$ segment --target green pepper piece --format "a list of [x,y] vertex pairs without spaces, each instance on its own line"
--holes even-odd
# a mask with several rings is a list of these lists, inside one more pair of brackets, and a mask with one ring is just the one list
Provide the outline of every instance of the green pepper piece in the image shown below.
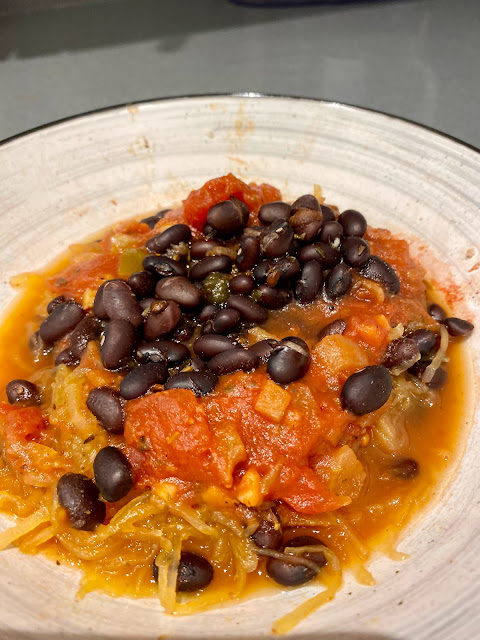
[[229,285],[229,280],[226,274],[214,272],[208,275],[203,281],[202,283],[207,301],[211,304],[222,304],[226,302],[230,294]]

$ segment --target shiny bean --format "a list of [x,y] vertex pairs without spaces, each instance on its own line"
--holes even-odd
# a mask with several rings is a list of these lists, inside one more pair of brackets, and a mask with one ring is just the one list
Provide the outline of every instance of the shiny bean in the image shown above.
[[266,339],[258,342],[249,347],[249,351],[262,363],[266,363],[272,352],[278,346],[279,342],[274,339]]
[[47,308],[47,314],[51,314],[54,309],[58,306],[66,302],[66,300],[65,296],[61,295],[54,298],[48,303]]
[[196,592],[208,586],[212,581],[214,573],[212,565],[201,555],[191,552],[183,551],[180,557],[180,561],[178,569],[176,587],[177,592]]
[[320,242],[331,244],[339,241],[343,237],[344,233],[343,228],[340,223],[335,220],[333,220],[325,223],[322,228],[319,238]]
[[303,377],[308,370],[310,363],[310,353],[307,344],[299,338],[292,336],[293,337],[284,338],[273,351],[270,356],[267,363],[267,371],[272,380],[280,384],[288,384]]
[[212,304],[206,304],[203,308],[199,314],[198,317],[199,322],[205,322],[214,318],[219,309],[218,305]]
[[181,242],[189,242],[191,235],[191,230],[186,224],[175,224],[165,230],[161,233],[150,238],[146,243],[146,249],[152,253],[163,254],[170,246],[178,244]]
[[195,356],[191,356],[190,361],[190,363],[193,369],[193,371],[202,371],[202,372],[207,370],[207,365],[205,361],[204,361],[200,358]]
[[241,274],[233,277],[229,282],[229,286],[231,294],[243,294],[248,295],[253,290],[255,283],[254,279],[252,276],[245,274]]
[[[317,572],[313,568],[300,564],[294,562],[295,556],[292,556],[292,563],[275,558],[268,557],[266,566],[267,574],[278,583],[287,586],[297,586],[310,582],[317,574],[321,567],[326,564],[326,559],[320,550],[318,553],[307,552],[303,555],[318,566]],[[289,547],[314,546],[322,544],[320,540],[311,536],[299,536],[288,541],[284,547]],[[316,558],[313,561],[312,557]]]
[[109,502],[116,502],[126,496],[133,487],[132,470],[129,462],[121,450],[112,446],[107,446],[100,450],[96,456],[93,463],[93,468],[96,484],[103,498]]
[[201,305],[203,298],[201,291],[185,277],[177,276],[173,276],[159,281],[156,287],[156,296],[163,300],[170,300],[176,302],[183,310],[195,310]]
[[411,458],[403,458],[396,462],[391,468],[393,474],[398,478],[409,480],[415,478],[419,473],[419,465],[417,461]]
[[304,208],[320,211],[320,205],[316,197],[310,194],[305,194],[296,199],[291,206],[291,212],[294,213],[299,209]]
[[70,338],[70,344],[69,349],[75,360],[80,360],[87,346],[88,342],[92,341],[99,337],[102,328],[102,324],[97,318],[90,316],[86,316],[80,321],[72,332]]
[[106,326],[103,337],[103,343],[101,340],[100,354],[102,362],[105,368],[109,370],[119,369],[125,366],[131,357],[135,341],[135,330],[133,326],[130,322],[123,320],[112,320]]
[[257,265],[253,271],[253,275],[257,282],[265,283],[272,287],[276,286],[279,282],[283,282],[291,280],[297,276],[300,271],[301,266],[298,260],[292,256],[286,256],[288,257],[267,261],[263,261]]
[[182,315],[182,316],[172,335],[173,339],[179,342],[184,342],[190,339],[194,333],[197,326],[196,321],[186,315]]
[[465,337],[471,334],[474,328],[473,324],[465,320],[455,317],[448,317],[444,322],[449,334],[454,337]]
[[350,289],[353,281],[352,270],[346,263],[340,263],[331,269],[326,278],[325,283],[325,290],[328,297],[333,300],[346,295]]
[[264,519],[257,529],[250,537],[257,547],[277,550],[282,546],[282,529],[280,523]]
[[408,334],[408,338],[415,342],[420,353],[422,355],[428,354],[430,352],[435,348],[436,342],[436,334],[429,330],[425,329],[419,329]]
[[400,290],[400,282],[396,273],[390,265],[377,256],[370,256],[367,262],[359,270],[361,275],[366,278],[381,283],[384,287],[388,294],[392,295],[397,294]]
[[416,341],[410,337],[404,337],[392,341],[389,345],[384,360],[383,365],[388,368],[403,366],[410,366],[420,358],[420,353],[418,345]]
[[366,263],[370,256],[370,248],[368,242],[361,238],[354,236],[349,236],[342,241],[342,250],[345,262],[352,267],[361,267]]
[[182,261],[174,260],[166,256],[152,255],[145,257],[142,263],[144,269],[161,278],[166,278],[170,276],[181,276],[185,277],[187,273],[186,264]]
[[66,348],[58,353],[55,359],[55,367],[63,364],[67,366],[77,366],[80,362],[80,358],[73,355],[69,348]]
[[213,372],[207,371],[190,371],[188,372],[182,372],[170,377],[164,386],[164,390],[177,389],[185,389],[190,390],[198,397],[204,396],[212,391],[218,382],[218,378]]
[[322,226],[323,216],[321,212],[317,210],[305,208],[301,208],[294,213],[289,220],[289,223],[293,228],[296,238],[304,242],[311,242],[318,234]]
[[169,209],[165,209],[160,211],[156,214],[151,216],[149,216],[141,220],[140,222],[148,225],[150,229],[154,228],[158,222],[160,220],[170,211]]
[[225,255],[216,255],[203,258],[192,267],[191,267],[189,275],[192,280],[204,280],[211,272],[227,273],[231,272],[232,262],[231,258]]
[[268,309],[276,310],[284,307],[292,301],[292,294],[290,290],[286,289],[278,289],[264,285],[260,285],[255,292],[255,298],[260,304]]
[[173,301],[157,300],[150,306],[150,310],[145,320],[143,331],[144,336],[147,341],[152,341],[169,334],[176,328],[180,321],[182,316],[181,310],[178,304]]
[[240,314],[242,318],[245,322],[257,324],[262,324],[268,319],[268,312],[251,298],[243,295],[231,295],[227,301],[227,307],[236,309]]
[[294,233],[292,227],[284,220],[278,220],[273,222],[266,230],[266,233],[260,238],[260,245],[262,253],[268,258],[278,258],[286,254],[289,249],[292,242]]
[[301,263],[305,263],[314,260],[320,263],[324,269],[333,267],[341,261],[341,253],[330,245],[323,243],[317,243],[304,246],[299,251],[297,255],[298,259]]
[[104,282],[97,290],[94,300],[93,310],[94,314],[97,318],[105,320],[109,318],[104,305],[103,296],[104,290],[106,285],[112,282],[118,282],[122,283],[125,280],[117,279],[112,279]]
[[199,260],[207,256],[207,252],[208,252],[217,247],[221,247],[220,243],[213,240],[198,240],[191,243],[190,253],[192,260]]
[[232,236],[241,232],[247,224],[249,216],[248,208],[243,203],[236,199],[230,199],[214,205],[208,210],[206,223],[214,230],[224,236]]
[[[438,390],[444,387],[447,381],[448,377],[447,371],[441,367],[435,371],[432,379],[425,385],[429,388],[433,390]],[[409,370],[409,374],[410,373],[421,379],[429,363],[430,362],[421,360],[413,365]]]
[[86,405],[102,427],[108,432],[115,434],[123,433],[125,419],[124,400],[116,390],[108,387],[98,387],[91,390],[86,401]]
[[439,323],[443,323],[447,319],[447,315],[444,309],[438,304],[433,303],[428,306],[428,313],[433,319]]
[[269,225],[275,220],[281,219],[288,220],[290,216],[290,212],[291,206],[287,203],[279,201],[275,201],[269,203],[263,204],[258,211],[258,217],[261,223],[265,225]]
[[209,360],[208,365],[208,369],[217,375],[229,374],[239,370],[246,371],[250,371],[256,367],[258,362],[253,353],[245,349],[237,347],[218,354]]
[[175,366],[180,364],[186,360],[190,354],[188,347],[180,342],[169,340],[159,340],[146,343],[138,347],[136,351],[136,360],[142,363],[153,362],[167,362],[169,366]]
[[128,284],[124,281],[110,281],[105,283],[103,291],[103,304],[107,315],[110,320],[124,320],[128,321],[136,328],[143,322],[142,311],[134,294]]
[[55,308],[47,318],[41,324],[39,330],[39,334],[42,340],[46,343],[51,344],[61,339],[68,333],[73,330],[83,317],[85,312],[81,306],[77,303],[72,301],[61,304]]
[[387,368],[381,365],[371,365],[353,374],[348,378],[343,386],[341,393],[343,408],[358,416],[367,414],[378,409],[386,403],[390,396],[392,389],[392,379],[390,373]]
[[367,223],[365,217],[360,212],[350,209],[345,211],[339,216],[338,221],[342,226],[346,236],[353,236],[362,237],[365,233],[367,229]]
[[57,494],[60,505],[66,509],[69,521],[71,526],[76,529],[88,531],[94,530],[96,526],[104,521],[106,513],[106,508],[105,503],[99,500],[99,492],[93,481],[82,474],[72,473],[67,473],[60,478],[57,484]]
[[213,320],[213,328],[216,333],[221,334],[225,334],[230,333],[239,327],[241,321],[241,317],[239,312],[234,309],[221,309]]
[[240,239],[238,253],[237,252],[236,265],[240,271],[247,271],[253,268],[259,259],[260,251],[260,242],[258,237],[243,235]]
[[331,322],[322,328],[317,337],[319,341],[325,337],[329,335],[343,334],[346,328],[346,321],[340,318]]
[[322,265],[314,259],[305,263],[302,267],[301,275],[295,286],[295,294],[299,301],[304,304],[307,304],[315,300],[321,291],[323,283],[323,272]]
[[141,300],[139,300],[139,304],[142,310],[142,312],[147,310],[156,302],[157,302],[156,298],[145,298]]
[[326,223],[331,221],[335,221],[336,219],[335,213],[331,207],[322,204],[320,207],[323,217],[323,223],[326,224]]
[[207,360],[227,350],[233,349],[236,346],[231,339],[221,335],[210,334],[199,337],[193,344],[193,351],[202,359]]
[[131,400],[143,396],[150,390],[152,386],[165,383],[168,377],[168,371],[167,367],[164,363],[156,362],[148,362],[133,369],[124,377],[120,384],[119,389],[121,396],[127,400]]
[[146,271],[140,271],[132,274],[128,280],[128,284],[137,298],[142,299],[154,295],[155,287],[157,281],[152,272]]
[[6,386],[6,394],[8,402],[12,405],[33,406],[41,404],[41,395],[37,386],[33,383],[24,379],[13,379]]
[[[301,535],[290,539],[284,543],[284,548],[293,547],[293,548],[306,547],[310,547],[320,545],[324,546],[322,541],[313,536],[305,535]],[[307,551],[302,554],[304,557],[318,565],[320,568],[326,565],[327,561],[323,553],[320,551]]]

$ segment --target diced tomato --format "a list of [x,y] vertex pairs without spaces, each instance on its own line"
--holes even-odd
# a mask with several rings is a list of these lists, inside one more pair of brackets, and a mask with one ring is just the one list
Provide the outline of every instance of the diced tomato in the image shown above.
[[198,229],[202,229],[205,224],[208,211],[211,206],[232,196],[244,202],[255,214],[262,204],[280,199],[281,195],[279,190],[272,186],[265,183],[258,185],[254,183],[247,184],[229,172],[228,175],[210,180],[203,185],[200,189],[192,191],[184,202],[183,200],[185,221]]
[[3,426],[7,443],[11,444],[15,442],[19,442],[24,443],[35,438],[46,425],[44,418],[39,408],[35,407],[14,407],[6,403],[0,403],[0,422]]
[[112,278],[117,275],[119,262],[119,255],[109,254],[102,254],[85,262],[71,265],[57,275],[48,279],[47,284],[48,288],[57,295],[61,294],[73,297],[80,300],[86,289],[97,289],[103,282],[107,278]]

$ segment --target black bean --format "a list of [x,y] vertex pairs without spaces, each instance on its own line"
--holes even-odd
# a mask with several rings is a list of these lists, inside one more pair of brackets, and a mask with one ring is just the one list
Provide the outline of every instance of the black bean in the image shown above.
[[240,314],[243,320],[246,322],[257,324],[262,324],[268,319],[268,312],[251,298],[243,295],[231,295],[227,301],[227,307],[236,309]]
[[449,334],[454,337],[458,337],[460,336],[465,337],[471,334],[474,328],[473,324],[465,320],[455,317],[448,317],[444,322]]
[[59,295],[51,300],[48,304],[47,307],[47,314],[51,314],[54,309],[60,305],[66,302],[66,299],[64,295]]
[[185,277],[187,273],[186,264],[182,261],[174,260],[166,256],[152,255],[145,257],[142,263],[144,269],[159,277],[164,278],[171,276],[181,276]]
[[46,343],[51,344],[61,339],[68,333],[73,330],[83,317],[85,312],[81,306],[77,303],[72,301],[61,304],[55,308],[47,318],[41,324],[39,330],[39,334],[42,340]]
[[93,464],[93,468],[96,484],[103,498],[109,502],[115,502],[126,496],[133,487],[133,483],[131,467],[127,459],[120,449],[112,446],[107,446],[99,451],[94,460]]
[[295,286],[295,294],[299,301],[305,304],[312,302],[318,296],[321,291],[323,283],[323,272],[322,265],[315,260],[304,263],[302,268],[301,275]]
[[336,219],[335,213],[331,207],[322,204],[320,207],[323,217],[323,223],[326,224],[326,223],[331,221],[335,221]]
[[280,343],[274,339],[266,339],[260,341],[249,347],[249,351],[262,363],[268,362],[267,361],[274,349]]
[[[310,547],[312,546],[323,545],[322,541],[313,536],[306,535],[302,535],[290,539],[284,544],[284,548],[291,547],[297,548],[300,547]],[[310,551],[305,552],[302,556],[309,560],[310,560],[319,566],[319,568],[324,567],[327,561],[323,553],[319,550],[318,552]]]
[[360,267],[364,265],[370,257],[370,248],[368,242],[362,238],[354,236],[349,236],[342,241],[342,250],[345,262],[352,267]]
[[279,522],[275,523],[268,520],[262,520],[261,524],[254,533],[250,536],[256,546],[261,548],[278,550],[282,544],[282,530]]
[[246,371],[250,371],[256,367],[258,362],[253,353],[245,349],[237,347],[218,354],[209,360],[208,365],[209,370],[218,375],[229,374],[239,370]]
[[100,354],[102,362],[105,368],[111,370],[119,369],[125,366],[131,357],[135,341],[135,330],[133,326],[130,322],[123,320],[112,320],[106,326],[103,337],[103,343],[101,340]]
[[123,433],[125,419],[124,404],[124,400],[116,390],[108,387],[98,387],[91,390],[87,398],[86,403],[87,408],[91,411],[101,426],[108,432],[115,434]]
[[185,277],[177,276],[173,276],[159,281],[156,287],[156,296],[161,299],[175,301],[183,310],[195,310],[200,306],[203,300],[202,292]]
[[149,216],[141,220],[140,222],[148,225],[150,229],[153,229],[156,225],[160,219],[162,219],[165,215],[167,213],[171,210],[169,209],[165,209],[160,211],[156,214],[155,215]]
[[231,258],[225,255],[217,255],[204,258],[191,267],[189,275],[192,280],[204,280],[211,272],[227,273],[231,272],[232,262]]
[[193,367],[193,371],[206,371],[207,369],[207,365],[205,361],[200,358],[195,356],[191,356],[190,361],[191,366]]
[[253,276],[255,280],[260,283],[265,283],[267,279],[267,275],[269,271],[273,261],[264,260],[257,264],[253,270]]
[[152,386],[165,383],[168,377],[168,370],[166,364],[157,362],[148,362],[133,369],[124,377],[120,384],[119,389],[121,396],[127,400],[131,400],[143,396],[150,390]]
[[212,566],[204,557],[198,554],[185,551],[181,553],[177,576],[176,590],[179,592],[195,592],[205,588],[211,583],[214,574]]
[[142,310],[142,312],[147,310],[148,309],[156,302],[157,302],[156,298],[152,298],[148,297],[150,298],[144,298],[143,300],[139,300],[139,304]]
[[261,223],[265,225],[269,225],[275,220],[281,219],[288,220],[290,215],[291,206],[287,203],[280,201],[276,201],[264,204],[263,203],[258,212],[258,217]]
[[254,279],[252,276],[245,274],[241,274],[232,278],[229,282],[229,287],[232,294],[243,294],[248,295],[253,290],[255,283]]
[[392,389],[392,379],[390,373],[387,368],[381,365],[368,366],[350,376],[346,381],[341,392],[342,404],[345,409],[356,415],[364,415],[378,409],[386,403],[390,396]]
[[411,458],[403,458],[395,463],[391,468],[394,475],[399,478],[409,480],[415,478],[419,473],[419,465],[417,461]]
[[350,289],[353,281],[352,270],[346,263],[340,263],[331,269],[325,280],[325,290],[328,297],[333,300],[346,295]]
[[260,252],[260,243],[259,238],[247,235],[243,235],[240,239],[239,243],[239,247],[236,260],[236,265],[240,271],[248,271],[254,267],[259,258]]
[[444,387],[447,381],[448,377],[447,371],[441,367],[436,370],[436,371],[433,377],[430,382],[426,383],[429,388],[434,390],[438,390]]
[[291,206],[291,212],[294,213],[299,209],[306,208],[315,210],[320,211],[321,209],[320,205],[316,197],[310,194],[305,194],[296,199]]
[[321,212],[317,210],[306,208],[300,208],[293,214],[289,220],[289,223],[293,228],[296,238],[304,242],[311,242],[318,234],[322,226],[323,216]]
[[342,226],[344,230],[344,234],[347,236],[353,236],[362,237],[365,233],[367,229],[367,223],[365,217],[360,212],[350,209],[345,211],[339,216],[338,221]]
[[101,331],[102,325],[99,319],[91,316],[86,316],[80,321],[72,332],[70,338],[70,344],[69,349],[75,360],[80,360],[86,348],[89,341],[92,341],[99,337]]
[[167,362],[169,366],[173,366],[178,365],[185,361],[189,356],[190,352],[187,346],[179,342],[171,340],[157,340],[157,341],[145,343],[137,348],[136,353],[136,358],[140,363],[155,362]]
[[221,309],[213,320],[213,328],[216,333],[223,334],[231,333],[233,331],[240,325],[241,319],[239,312],[234,309]]
[[279,281],[288,281],[296,277],[299,272],[301,267],[300,264],[296,258],[292,256],[287,256],[287,257],[274,260],[263,261],[258,264],[253,271],[253,275],[257,282],[266,283],[270,286],[275,287]]
[[227,350],[235,348],[233,341],[225,336],[212,334],[208,334],[200,337],[193,344],[193,351],[202,359],[207,360]]
[[301,263],[305,263],[315,259],[318,262],[325,268],[330,268],[341,262],[341,253],[330,245],[323,243],[317,243],[304,246],[299,251],[297,255],[298,259]]
[[267,228],[265,233],[260,240],[260,245],[262,253],[268,258],[277,258],[286,254],[289,249],[292,242],[294,233],[292,228],[289,223],[281,219],[271,223]]
[[196,321],[191,317],[182,314],[180,321],[172,335],[173,339],[179,342],[183,342],[189,340],[193,335],[198,325]]
[[415,342],[419,351],[421,355],[427,354],[433,350],[436,344],[436,334],[429,330],[425,329],[419,329],[409,334],[408,333],[408,337]]
[[99,288],[98,288],[94,299],[93,312],[96,317],[104,320],[108,319],[108,315],[105,308],[103,298],[103,293],[106,285],[112,282],[124,282],[124,280],[118,279],[106,280]]
[[323,327],[317,336],[319,341],[325,337],[329,335],[343,334],[346,328],[346,321],[340,318],[331,322]]
[[339,240],[343,237],[344,233],[343,228],[340,223],[335,220],[333,220],[325,223],[322,228],[319,238],[320,242],[331,244]]
[[176,328],[182,317],[181,309],[177,303],[173,301],[157,300],[151,306],[143,327],[143,333],[146,340],[150,341],[155,340],[161,337],[169,334]]
[[267,363],[267,371],[272,380],[280,384],[288,384],[303,377],[308,370],[310,363],[310,353],[307,344],[299,338],[292,336],[283,339],[273,351],[270,356]]
[[388,347],[383,364],[385,367],[389,368],[407,365],[411,365],[420,358],[420,352],[416,341],[410,337],[403,337],[390,342]]
[[444,309],[440,305],[433,303],[428,306],[428,313],[433,319],[439,323],[443,323],[447,319],[447,315]]
[[260,304],[268,309],[276,310],[284,307],[292,301],[292,292],[287,289],[276,289],[267,285],[261,285],[256,289],[255,294],[256,299]]
[[37,386],[33,383],[24,379],[13,379],[6,386],[6,394],[8,402],[12,405],[33,406],[41,404],[41,395]]
[[[317,574],[321,567],[327,563],[323,553],[319,552],[307,552],[303,556],[318,565],[318,571],[304,565],[286,562],[276,558],[268,557],[266,567],[268,575],[273,578],[276,582],[285,586],[298,586],[306,583],[312,580]],[[288,541],[284,547],[291,547],[316,546],[322,544],[320,540],[311,536],[299,536]]]
[[217,232],[224,236],[232,236],[241,232],[247,224],[249,216],[248,209],[239,201],[235,199],[231,199],[219,203],[212,206],[207,213],[207,224],[213,228]]
[[60,505],[66,509],[71,527],[76,529],[90,531],[94,530],[96,526],[104,521],[106,513],[105,503],[99,500],[99,492],[93,481],[82,474],[72,473],[67,473],[60,478],[57,484],[57,494]]
[[146,249],[152,253],[160,254],[166,252],[171,245],[175,245],[181,242],[189,242],[191,235],[191,230],[186,224],[175,224],[165,230],[161,233],[150,238],[146,243]]
[[203,308],[199,314],[198,313],[198,318],[199,322],[205,322],[214,318],[219,309],[218,305],[212,304],[206,304]]
[[213,240],[198,240],[191,243],[190,254],[192,259],[199,260],[207,256],[207,252],[208,252],[217,247],[221,246],[220,243]]
[[366,278],[382,284],[390,295],[397,294],[400,290],[400,282],[396,273],[390,265],[377,256],[371,256],[368,260],[360,269],[361,275]]
[[55,366],[59,366],[59,365],[63,364],[67,366],[77,366],[81,360],[79,358],[73,355],[69,348],[66,348],[58,353],[55,359]]
[[103,304],[107,315],[110,320],[127,320],[136,328],[143,322],[142,311],[134,294],[128,284],[124,281],[110,281],[105,283],[103,290]]
[[207,371],[191,371],[187,372],[182,372],[170,377],[164,386],[165,390],[182,388],[190,390],[198,397],[204,396],[212,391],[218,382],[218,378],[213,372]]
[[128,280],[128,284],[135,295],[140,299],[142,299],[153,295],[154,293],[156,283],[156,279],[152,272],[146,271],[140,271],[132,274]]

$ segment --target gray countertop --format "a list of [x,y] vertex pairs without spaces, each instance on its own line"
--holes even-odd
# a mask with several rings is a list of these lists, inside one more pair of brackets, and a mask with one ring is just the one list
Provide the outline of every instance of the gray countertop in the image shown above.
[[283,8],[240,7],[225,0],[115,0],[82,4],[77,1],[66,7],[22,14],[11,10],[0,18],[0,139],[63,117],[110,105],[172,95],[248,91],[317,97],[364,106],[418,121],[480,147],[479,105],[480,101],[480,0],[397,0]]

